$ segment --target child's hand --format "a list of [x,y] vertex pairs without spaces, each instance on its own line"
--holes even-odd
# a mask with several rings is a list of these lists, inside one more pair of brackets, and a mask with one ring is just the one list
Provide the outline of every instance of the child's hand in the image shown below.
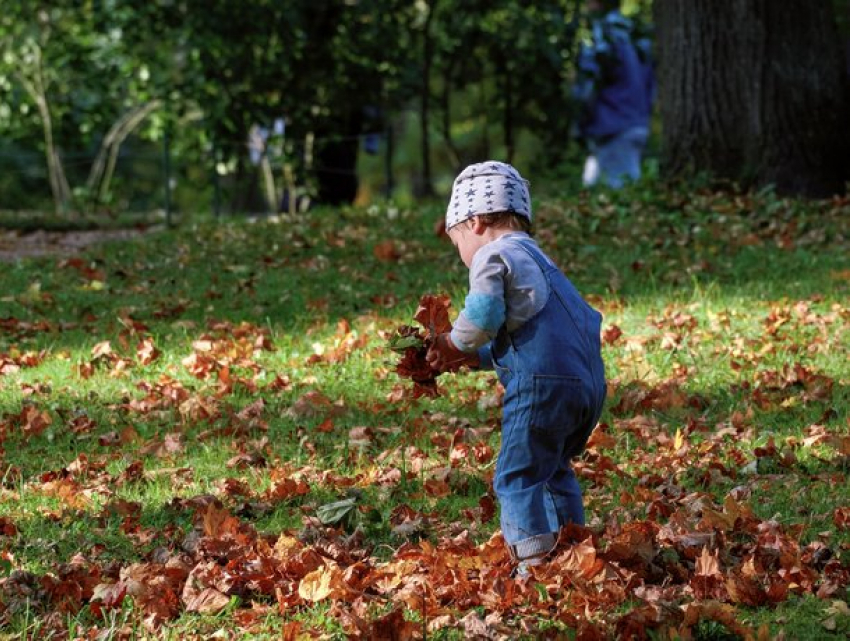
[[458,370],[461,366],[466,365],[472,367],[477,367],[479,363],[478,354],[468,354],[456,348],[452,342],[449,333],[444,333],[436,336],[426,356],[426,360],[432,368],[441,372]]

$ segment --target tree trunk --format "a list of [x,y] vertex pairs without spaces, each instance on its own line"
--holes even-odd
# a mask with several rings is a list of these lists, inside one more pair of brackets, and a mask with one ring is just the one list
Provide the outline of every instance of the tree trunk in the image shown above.
[[780,3],[769,0],[655,0],[655,16],[659,45],[660,105],[662,121],[662,169],[667,176],[682,176],[703,172],[747,186],[773,184],[780,193],[821,196],[842,192],[849,173],[850,145],[847,108],[848,80],[844,70],[832,3],[790,0]]
[[52,118],[47,93],[47,89],[42,66],[43,62],[41,47],[35,46],[33,50],[33,59],[30,68],[17,71],[17,77],[36,104],[42,124],[45,146],[45,153],[50,187],[54,201],[55,213],[59,216],[65,215],[71,195],[69,187],[62,162],[55,144]]
[[153,100],[149,102],[134,108],[129,112],[121,116],[111,127],[101,143],[100,147],[87,179],[87,188],[94,204],[99,204],[104,200],[109,191],[121,145],[132,132],[143,122],[146,117],[160,106],[160,100]]
[[436,0],[431,2],[427,16],[423,26],[423,60],[420,113],[420,131],[422,142],[422,173],[421,196],[429,197],[434,195],[430,153],[429,129],[430,107],[430,78],[433,59],[433,36],[431,32],[431,27],[437,4]]
[[318,203],[337,206],[352,204],[356,199],[358,188],[357,159],[363,120],[362,110],[353,105],[347,112],[341,110],[328,125],[328,129],[317,129],[315,141],[315,174],[317,182],[317,191],[316,198]]
[[452,79],[454,67],[454,59],[448,62],[443,74],[443,84],[441,96],[442,110],[442,135],[444,145],[454,169],[458,173],[461,169],[461,165],[460,154],[453,140],[451,128],[451,101]]
[[513,98],[512,75],[509,67],[508,58],[500,56],[496,62],[497,70],[496,70],[503,95],[503,130],[504,142],[506,150],[506,159],[508,163],[512,163],[515,150],[514,121],[513,110]]

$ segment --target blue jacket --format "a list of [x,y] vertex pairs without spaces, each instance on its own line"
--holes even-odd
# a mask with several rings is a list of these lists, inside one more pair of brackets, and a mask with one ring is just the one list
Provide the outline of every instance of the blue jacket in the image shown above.
[[632,22],[616,11],[608,13],[603,19],[593,23],[593,43],[582,45],[578,60],[578,79],[573,90],[573,96],[581,104],[583,111],[579,124],[580,133],[586,138],[597,139],[613,135],[635,126],[648,127],[655,91],[655,79],[647,40],[633,42],[632,37]]

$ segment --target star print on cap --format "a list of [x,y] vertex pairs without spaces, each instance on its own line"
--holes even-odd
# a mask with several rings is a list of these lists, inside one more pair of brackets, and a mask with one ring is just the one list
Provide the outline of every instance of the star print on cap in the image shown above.
[[487,161],[470,165],[459,174],[455,180],[446,214],[446,230],[450,229],[462,221],[477,215],[493,213],[509,212],[532,219],[531,206],[528,183],[512,165],[497,161]]

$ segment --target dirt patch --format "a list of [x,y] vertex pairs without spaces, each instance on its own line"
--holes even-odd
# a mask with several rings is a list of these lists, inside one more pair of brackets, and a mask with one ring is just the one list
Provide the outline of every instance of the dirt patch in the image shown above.
[[108,241],[127,240],[139,237],[152,230],[122,229],[118,230],[56,231],[41,230],[32,232],[23,232],[15,230],[0,230],[0,261],[11,262],[25,258],[51,256],[66,257],[77,253],[95,244]]

